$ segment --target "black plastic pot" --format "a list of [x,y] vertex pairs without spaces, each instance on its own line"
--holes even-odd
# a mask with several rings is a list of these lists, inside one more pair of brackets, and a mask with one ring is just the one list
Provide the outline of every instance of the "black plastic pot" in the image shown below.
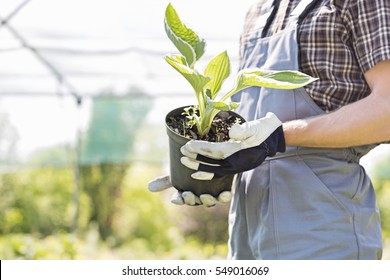
[[[167,114],[165,121],[166,121],[166,128],[169,139],[170,165],[170,176],[172,185],[179,191],[190,191],[197,195],[206,194],[210,194],[216,197],[223,191],[227,191],[231,189],[232,182],[234,175],[222,177],[210,180],[196,180],[191,177],[192,173],[197,172],[186,167],[180,162],[180,158],[183,156],[180,151],[180,148],[190,140],[172,130],[167,124],[167,122],[171,117],[182,114],[184,108],[189,106],[184,106],[173,110]],[[233,112],[228,112],[239,118],[244,122],[244,118]]]

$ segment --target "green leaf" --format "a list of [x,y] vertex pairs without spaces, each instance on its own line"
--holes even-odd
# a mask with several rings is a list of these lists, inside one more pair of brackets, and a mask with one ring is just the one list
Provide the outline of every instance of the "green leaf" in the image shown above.
[[239,75],[239,83],[244,86],[257,86],[270,88],[281,89],[294,89],[302,87],[313,82],[317,79],[305,74],[298,71],[285,70],[279,71],[266,70],[256,69],[247,69],[240,72]]
[[207,88],[205,91],[206,96],[211,100],[213,98],[212,93],[210,89],[211,88]]
[[176,55],[167,56],[165,59],[169,58],[175,61],[175,63],[182,64],[180,65],[187,66],[186,58],[185,57],[181,55],[175,54]]
[[226,103],[222,101],[218,101],[216,102],[211,102],[213,108],[222,111],[229,111],[234,109],[238,107],[239,105],[240,104],[235,102],[227,103]]
[[229,77],[230,73],[230,61],[226,51],[223,52],[212,59],[210,61],[206,67],[204,73],[205,76],[211,76],[212,78],[208,85],[211,91],[211,99],[214,99],[217,94],[221,88],[222,85],[225,80]]
[[317,79],[305,74],[298,71],[284,70],[279,71],[258,69],[256,68],[252,69],[245,69],[239,72],[237,76],[236,83],[233,88],[220,100],[226,100],[237,92],[243,89],[253,86],[264,87],[268,88],[281,89],[294,89],[302,87],[307,85],[317,80]]
[[195,61],[200,59],[200,58],[204,53],[206,44],[205,40],[199,37],[197,33],[187,27],[181,20],[178,15],[176,11],[171,4],[168,4],[167,9],[166,7],[164,26],[165,24],[165,30],[168,37],[173,43],[182,55],[185,56],[189,67],[193,67]]
[[229,110],[233,110],[236,109],[239,105],[241,103],[236,102],[231,102],[230,105],[231,109]]
[[174,44],[181,54],[185,57],[186,61],[186,63],[189,67],[193,68],[194,65],[196,60],[196,55],[194,50],[191,45],[181,39],[174,34],[165,23],[165,27],[166,33],[169,38]]
[[174,55],[176,56],[166,56],[165,59],[168,63],[182,75],[184,76],[191,85],[195,91],[198,96],[203,90],[205,86],[210,80],[210,78],[205,76],[201,74],[197,71],[191,68],[184,64],[182,63],[185,62],[185,58],[179,55]]

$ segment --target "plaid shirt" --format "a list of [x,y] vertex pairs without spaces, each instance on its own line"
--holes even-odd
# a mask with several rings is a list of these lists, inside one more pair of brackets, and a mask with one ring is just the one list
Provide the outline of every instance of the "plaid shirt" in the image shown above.
[[[300,57],[300,71],[320,79],[306,87],[307,92],[320,107],[327,112],[335,110],[345,105],[361,99],[369,95],[371,91],[363,76],[365,72],[381,61],[390,59],[390,0],[321,0],[307,16],[298,28],[298,38]],[[255,22],[261,14],[261,5],[268,0],[260,0],[258,4],[253,6],[247,15],[241,39],[241,54],[245,43],[249,40],[254,31]],[[288,6],[286,16],[297,6],[300,0],[290,0]],[[274,30],[273,26],[268,30]]]

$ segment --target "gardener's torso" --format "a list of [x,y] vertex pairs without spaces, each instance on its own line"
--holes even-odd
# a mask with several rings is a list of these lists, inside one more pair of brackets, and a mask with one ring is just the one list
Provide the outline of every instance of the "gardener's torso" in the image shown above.
[[[229,253],[231,258],[249,259],[375,259],[381,254],[381,239],[379,219],[375,203],[375,197],[370,180],[358,163],[361,156],[368,151],[371,147],[359,147],[348,149],[316,149],[300,147],[287,147],[287,151],[265,161],[260,167],[240,175],[235,185],[230,217],[230,230]],[[264,1],[260,11],[262,20],[256,20],[243,39],[241,68],[258,67],[275,70],[303,70],[299,65],[299,57],[303,60],[298,41],[304,34],[302,25],[311,23],[310,14],[316,11],[324,11],[319,7],[327,7],[327,1],[291,1],[287,14],[292,14],[280,29],[270,23],[277,22],[278,14],[273,13],[275,1]],[[237,95],[233,99],[241,103],[237,111],[247,120],[262,118],[268,112],[273,112],[283,121],[305,118],[322,114],[331,109],[326,106],[327,102],[320,102],[304,89],[292,90],[280,90],[252,87]],[[315,44],[313,48],[322,48]],[[367,95],[366,90],[361,97]],[[321,88],[327,83],[322,83]]]
[[[321,0],[308,14],[298,28],[299,66],[300,70],[309,75],[319,78],[318,82],[307,85],[306,90],[318,106],[326,112],[333,111],[344,105],[358,100],[368,95],[370,90],[364,78],[363,73],[373,66],[375,57],[367,57],[365,51],[373,47],[377,47],[375,40],[370,38],[368,34],[378,32],[380,23],[376,22],[374,17],[369,15],[377,9],[372,0],[360,1],[358,6],[355,0]],[[259,16],[268,13],[267,5],[270,1],[262,0],[251,9],[247,17],[241,40],[241,54],[246,44],[261,25],[258,20]],[[279,28],[273,23],[268,30],[267,37],[281,29],[287,28],[291,19],[285,17]],[[288,4],[286,14],[290,15],[292,11],[298,4],[300,0],[281,1]],[[362,9],[359,5],[364,6],[367,14],[362,14],[357,18]],[[366,26],[366,30],[358,29],[357,25]],[[358,38],[365,38],[363,41]]]

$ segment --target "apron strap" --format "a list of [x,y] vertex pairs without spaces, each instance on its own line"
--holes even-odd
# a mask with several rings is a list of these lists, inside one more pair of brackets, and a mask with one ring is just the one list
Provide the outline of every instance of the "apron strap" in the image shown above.
[[266,23],[262,31],[261,37],[263,38],[267,36],[268,31],[277,13],[280,3],[281,0],[274,0],[271,8],[272,10],[268,18],[267,19]]
[[317,3],[321,1],[322,0],[302,0],[292,12],[290,15],[289,22],[290,23],[296,22],[298,25],[301,24],[301,23],[310,11],[314,8]]
[[280,0],[279,6],[274,21],[272,25],[272,30],[271,34],[275,34],[282,29],[285,17],[286,17],[287,10],[289,5],[290,0]]
[[[307,15],[321,0],[301,0],[294,10],[290,14],[287,25],[294,23],[301,24],[301,23]],[[280,15],[284,15],[288,5],[281,5],[282,0],[274,0],[270,8],[268,9],[272,9],[263,29],[261,36],[262,38],[266,37],[271,25],[275,19],[283,22],[283,18],[280,17]],[[281,23],[276,21],[276,27],[276,31]],[[278,12],[281,7],[282,11]],[[288,1],[283,2],[288,4]]]

